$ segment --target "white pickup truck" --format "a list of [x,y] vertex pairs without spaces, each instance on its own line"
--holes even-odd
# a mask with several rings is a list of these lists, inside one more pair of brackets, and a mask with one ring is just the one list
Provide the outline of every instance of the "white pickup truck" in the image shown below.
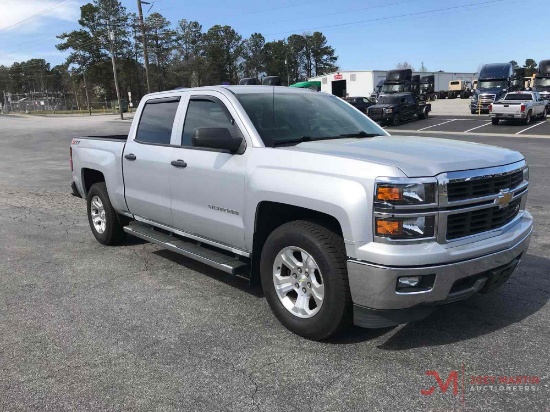
[[310,90],[268,86],[217,86],[161,92],[145,96],[139,105],[128,136],[76,137],[71,143],[72,191],[87,200],[87,214],[93,236],[104,245],[120,244],[128,233],[231,274],[249,277],[252,282],[261,282],[267,300],[277,318],[290,330],[309,339],[324,339],[351,323],[365,327],[385,327],[423,318],[440,305],[469,297],[476,292],[488,292],[506,282],[525,253],[531,238],[532,216],[526,209],[529,175],[524,157],[516,151],[466,142],[420,137],[393,137],[357,109],[335,96]]
[[492,123],[496,125],[502,120],[520,120],[525,124],[529,124],[533,118],[539,118],[543,119],[547,117],[547,106],[548,102],[540,97],[539,93],[528,91],[519,91],[517,92],[510,92],[505,95],[504,98],[494,103],[489,106],[489,112],[491,116]]

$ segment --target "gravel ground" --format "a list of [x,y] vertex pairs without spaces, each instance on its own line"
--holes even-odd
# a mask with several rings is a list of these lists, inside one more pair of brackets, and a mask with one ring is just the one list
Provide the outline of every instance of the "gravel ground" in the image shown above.
[[[537,221],[530,251],[510,281],[495,293],[440,308],[436,314],[420,322],[381,330],[353,329],[340,338],[321,343],[304,340],[286,331],[273,317],[260,290],[249,288],[246,282],[132,238],[121,247],[104,247],[95,241],[87,224],[85,203],[69,194],[70,173],[67,155],[71,137],[77,135],[126,133],[131,123],[110,116],[56,117],[0,116],[0,411],[121,410],[250,411],[451,410],[548,410],[550,263],[548,259],[549,241],[550,139],[500,139],[470,135],[464,139],[521,149],[531,164],[532,182],[529,205]],[[469,383],[472,376],[538,376],[541,380],[535,391],[487,389]],[[444,384],[450,371],[458,371],[458,394],[454,396],[452,383],[445,394],[438,389],[429,397],[419,392],[436,384],[433,378],[425,375],[428,370],[438,371]]]

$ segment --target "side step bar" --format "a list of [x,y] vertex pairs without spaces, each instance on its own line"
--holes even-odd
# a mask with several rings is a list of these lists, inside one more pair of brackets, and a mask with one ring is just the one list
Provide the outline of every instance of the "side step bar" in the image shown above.
[[236,276],[246,273],[249,268],[248,264],[239,260],[235,255],[232,255],[207,248],[195,242],[183,240],[184,239],[163,232],[146,225],[136,222],[132,222],[124,227],[124,231],[132,235],[147,241],[158,245],[182,255]]

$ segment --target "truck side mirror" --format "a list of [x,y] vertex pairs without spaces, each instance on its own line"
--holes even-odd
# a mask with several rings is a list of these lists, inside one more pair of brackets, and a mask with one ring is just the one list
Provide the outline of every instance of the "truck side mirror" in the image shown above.
[[194,147],[201,147],[215,149],[225,150],[231,153],[238,153],[242,145],[244,140],[242,136],[237,137],[233,137],[228,128],[197,128],[192,139],[192,143]]

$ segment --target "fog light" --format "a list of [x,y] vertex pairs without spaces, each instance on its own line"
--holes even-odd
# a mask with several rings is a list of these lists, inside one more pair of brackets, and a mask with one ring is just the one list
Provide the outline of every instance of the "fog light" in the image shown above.
[[402,294],[423,292],[427,292],[433,289],[435,281],[435,274],[426,274],[428,275],[406,276],[398,277],[396,287],[396,292]]
[[421,280],[420,276],[412,276],[408,277],[400,277],[398,280],[398,287],[414,287],[418,286]]

